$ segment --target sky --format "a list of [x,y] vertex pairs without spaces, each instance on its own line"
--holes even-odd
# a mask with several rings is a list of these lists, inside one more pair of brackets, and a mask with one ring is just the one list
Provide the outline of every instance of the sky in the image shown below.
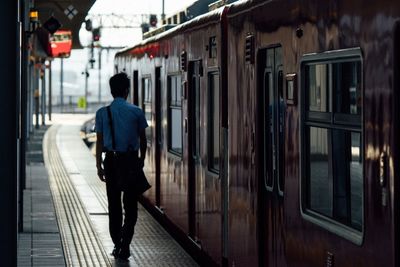
[[[111,101],[112,98],[109,91],[108,82],[109,77],[113,74],[113,61],[116,50],[105,50],[102,54],[102,60],[101,77],[99,80],[98,57],[98,50],[94,50],[94,57],[95,61],[93,70],[87,63],[90,58],[89,49],[72,50],[70,58],[64,59],[64,103],[71,101],[75,103],[78,98],[84,96],[85,81],[85,77],[84,73],[86,68],[90,75],[88,79],[89,102],[96,102],[99,94],[99,83],[101,90],[101,101]],[[155,14],[160,15],[162,8],[162,0],[97,0],[88,14]],[[141,40],[141,28],[135,29],[115,29],[111,30],[103,29],[100,42],[103,47],[111,46],[118,47],[132,46]],[[52,77],[54,90],[53,95],[53,103],[59,102],[60,88],[60,59],[55,59],[52,65],[53,73]],[[196,0],[165,0],[165,12],[167,16],[181,10]],[[80,33],[80,40],[82,45],[86,46],[90,43],[92,36],[90,32],[87,32],[83,24]]]
[[[110,13],[119,14],[155,14],[159,16],[159,25],[161,25],[160,18],[162,11],[162,0],[97,0],[89,12],[89,14],[112,14]],[[142,33],[140,27],[135,29],[103,29],[101,35],[101,46],[130,46],[141,40]],[[183,9],[195,1],[196,0],[165,0],[165,13],[167,16]],[[80,34],[80,39],[83,46],[90,44],[91,34],[82,27]]]
[[[152,13],[161,14],[162,6],[162,0],[101,0],[97,0],[93,6],[89,13],[95,13],[93,14],[104,13],[131,14],[141,14]],[[194,0],[165,0],[165,13],[168,14],[180,10],[194,2]]]

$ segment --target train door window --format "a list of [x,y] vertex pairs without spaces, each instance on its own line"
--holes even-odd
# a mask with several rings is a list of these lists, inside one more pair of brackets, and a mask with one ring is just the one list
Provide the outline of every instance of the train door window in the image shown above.
[[284,151],[285,144],[284,135],[285,113],[286,106],[283,95],[283,76],[282,51],[282,47],[272,47],[260,52],[260,57],[263,58],[260,62],[263,73],[262,78],[262,92],[263,126],[263,155],[264,181],[267,191],[273,191],[277,188],[279,195],[283,197],[284,185],[284,175],[285,171],[284,160],[285,156]]
[[[362,126],[361,116],[362,112],[361,89],[361,53],[357,49],[344,52],[331,52],[326,54],[306,56],[302,64],[304,101],[304,112],[302,145],[303,149],[302,161],[304,182],[302,190],[303,208],[307,214],[317,219],[330,229],[337,229],[331,225],[339,226],[344,225],[360,232],[362,231],[363,219],[363,171]],[[333,232],[344,235],[342,229]],[[350,234],[345,237],[355,236]]]
[[151,144],[152,136],[152,128],[153,130],[152,121],[152,101],[151,82],[151,78],[149,77],[144,77],[146,78],[142,78],[142,92],[143,100],[142,107],[149,127],[146,128],[146,135],[147,141],[150,145]]
[[181,83],[181,75],[172,75],[168,77],[168,148],[171,153],[181,156],[182,154],[182,140],[183,136],[182,125],[182,104],[181,100],[182,96]]
[[285,122],[285,111],[286,107],[283,92],[284,91],[283,84],[283,70],[280,66],[277,75],[277,94],[278,100],[277,98],[278,105],[277,110],[278,108],[278,118],[279,116],[278,123],[279,123],[277,127],[279,127],[278,132],[279,136],[278,141],[279,142],[278,146],[279,152],[278,151],[279,163],[278,165],[279,171],[278,188],[279,194],[283,196],[285,181],[284,175],[285,171],[285,151],[284,153],[285,147],[285,132],[284,128]]
[[[200,113],[200,80],[199,73],[195,73],[197,74],[192,77],[193,81],[192,82],[194,86],[194,92],[195,96],[194,97],[195,101],[193,109],[194,109],[194,113],[195,121],[194,126],[195,134],[193,137],[195,138],[194,143],[195,144],[194,157],[197,159],[201,158],[200,157],[200,138],[201,134],[200,119],[201,118]],[[196,71],[199,71],[199,64],[200,63],[196,62],[197,64]]]
[[217,41],[216,36],[213,36],[209,38],[209,58],[217,58]]
[[219,105],[220,101],[220,76],[218,72],[210,72],[208,76],[208,139],[208,161],[209,169],[214,172],[218,173],[220,169],[220,129],[219,125],[220,117],[220,110]]
[[268,99],[264,99],[265,103],[269,104],[265,106],[264,115],[266,129],[266,133],[264,137],[264,154],[267,162],[264,166],[265,180],[265,184],[267,189],[272,191],[273,188],[275,163],[275,154],[273,150],[273,141],[275,137],[273,125],[274,109],[274,104],[273,75],[273,71],[272,67],[267,67],[264,75],[264,79],[265,97]]
[[133,90],[132,99],[132,103],[138,106],[139,104],[139,94],[138,96],[139,88],[139,81],[138,72],[137,70],[133,72]]

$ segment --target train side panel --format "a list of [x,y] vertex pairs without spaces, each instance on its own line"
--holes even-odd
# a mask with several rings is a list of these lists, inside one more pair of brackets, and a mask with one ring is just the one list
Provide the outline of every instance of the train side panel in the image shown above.
[[183,153],[182,138],[183,120],[178,118],[182,116],[182,104],[178,105],[175,112],[174,124],[179,123],[177,133],[181,135],[177,137],[177,144],[173,147],[169,146],[170,141],[173,137],[169,135],[177,132],[171,130],[172,124],[171,119],[173,115],[170,108],[170,96],[172,88],[178,89],[177,97],[181,100],[182,96],[182,76],[180,64],[180,52],[184,47],[182,34],[167,40],[162,41],[162,48],[164,52],[168,57],[162,69],[164,85],[162,92],[162,107],[163,113],[162,122],[163,134],[162,138],[163,142],[161,156],[162,166],[166,167],[161,169],[161,198],[162,208],[165,215],[179,227],[184,233],[188,233],[189,229],[188,222],[188,177],[185,173],[183,167]]
[[229,20],[228,33],[228,47],[229,55],[227,64],[228,70],[228,117],[229,139],[229,246],[229,266],[258,266],[257,219],[258,200],[257,195],[258,182],[255,176],[255,130],[256,124],[254,106],[256,102],[254,86],[255,80],[255,75],[253,66],[245,62],[245,41],[246,37],[249,32],[254,32],[254,28],[249,22],[249,17],[246,15],[235,21]]
[[[194,74],[190,68],[196,62],[200,62],[200,72],[198,94],[199,99],[191,102],[189,98],[186,108],[190,109],[190,104],[195,104],[200,108],[197,121],[195,118],[191,118],[189,109],[187,112],[188,117],[184,118],[189,120],[194,119],[199,132],[194,134],[193,137],[198,134],[198,144],[194,144],[188,140],[188,146],[193,146],[192,150],[192,155],[187,154],[190,158],[195,152],[197,146],[199,148],[199,158],[193,163],[195,176],[188,179],[196,179],[195,186],[195,231],[194,239],[198,239],[202,249],[217,263],[221,265],[221,194],[219,134],[220,124],[220,88],[221,67],[220,63],[221,45],[220,23],[213,23],[201,28],[185,33],[185,40],[189,65],[187,83],[189,92],[188,97],[194,96],[194,85],[191,81]],[[186,163],[190,164],[190,160]]]
[[[192,22],[163,37],[138,46],[117,56],[118,71],[127,71],[132,78],[136,70],[138,78],[138,104],[145,111],[149,124],[149,144],[145,171],[153,188],[144,194],[145,199],[216,263],[222,265],[224,252],[230,266],[395,266],[399,239],[397,201],[400,186],[398,181],[399,155],[399,82],[400,5],[395,1],[345,1],[323,2],[314,0],[282,1],[242,1],[229,7],[226,33],[220,20],[205,18]],[[221,113],[215,116],[216,109],[221,112],[223,101],[228,101],[228,154],[221,154],[222,136]],[[227,188],[221,188],[224,158],[228,157]],[[227,75],[223,75],[222,47],[227,47]],[[223,240],[223,217],[227,219],[228,236]],[[228,206],[222,202],[223,192],[228,192]],[[226,81],[228,92],[221,92],[221,85]],[[139,55],[132,52],[137,48],[143,52]],[[223,207],[228,207],[225,217]]]
[[[372,4],[366,9],[357,8],[363,3],[327,3],[304,1],[298,3],[287,1],[274,1],[255,7],[250,5],[242,10],[230,9],[228,35],[231,58],[229,65],[230,111],[231,165],[230,172],[231,190],[230,199],[230,264],[245,266],[254,260],[235,247],[243,243],[241,233],[235,230],[235,225],[242,226],[244,216],[235,216],[233,199],[238,200],[238,196],[253,195],[252,203],[259,202],[251,216],[258,217],[257,231],[247,231],[244,235],[255,243],[260,254],[258,263],[264,266],[318,266],[334,260],[336,266],[374,266],[381,265],[394,266],[394,202],[389,203],[389,199],[395,199],[395,191],[389,188],[394,184],[394,169],[385,171],[384,183],[379,183],[380,172],[378,167],[388,168],[396,150],[391,136],[397,123],[393,119],[393,64],[391,55],[395,49],[393,33],[400,14],[394,5]],[[331,152],[329,161],[333,168],[340,162],[350,167],[351,178],[347,190],[348,215],[339,220],[339,211],[333,207],[331,215],[321,216],[325,211],[315,205],[310,207],[309,201],[322,204],[326,199],[322,192],[329,192],[325,186],[320,187],[318,199],[308,200],[310,190],[306,182],[311,180],[306,171],[321,171],[317,164],[311,166],[307,155],[310,143],[320,146],[313,138],[328,138],[322,133],[325,126],[322,122],[314,123],[306,105],[309,101],[306,87],[308,78],[305,73],[310,63],[306,54],[317,53],[312,59],[322,66],[341,67],[342,77],[332,71],[333,77],[345,87],[349,83],[343,71],[349,66],[354,66],[355,89],[345,89],[360,92],[352,105],[361,111],[358,115],[359,125],[348,122],[347,131],[334,120],[332,126],[342,129],[333,131],[329,140],[338,146],[351,148],[350,164],[339,157],[347,158],[346,152]],[[245,121],[237,124],[245,127],[240,132],[235,121],[245,120],[247,114],[260,124],[256,128],[264,133],[268,131],[261,129],[262,106],[268,106],[268,97],[259,101],[263,95],[260,89],[265,72],[260,71],[260,65],[264,64],[258,55],[275,53],[275,62],[277,46],[282,48],[282,87],[285,99],[279,106],[284,105],[283,120],[284,159],[275,156],[274,160],[283,160],[285,164],[280,176],[273,181],[277,184],[284,178],[283,195],[276,194],[279,189],[264,187],[268,174],[263,170],[268,163],[263,160],[263,136],[258,133],[256,156],[258,164],[248,166],[241,184],[249,177],[254,177],[250,183],[258,183],[258,198],[251,187],[239,186],[241,166],[245,166],[253,156],[247,145],[241,152],[247,154],[238,162],[233,160],[238,143],[249,143],[254,130],[248,129]],[[244,61],[245,39],[249,34],[255,36],[255,68],[249,73]],[[286,86],[294,76],[297,83],[297,100],[288,105]],[[343,138],[348,138],[346,131],[352,132],[351,144],[345,145],[336,134],[341,131]],[[241,94],[243,88],[250,88],[245,92],[257,98],[259,102],[252,101]],[[251,202],[247,200],[247,206],[239,211],[251,211]],[[332,201],[339,205],[340,198],[337,194],[332,196]],[[248,102],[253,103],[247,113],[243,107]],[[336,189],[344,191],[337,183],[331,183]],[[333,52],[337,56],[329,58],[327,51]],[[249,75],[258,77],[249,83]],[[313,182],[322,183],[316,175]],[[255,169],[256,174],[252,176],[250,169]],[[307,131],[313,131],[309,140]],[[377,242],[383,242],[382,246],[376,247]],[[331,107],[333,113],[337,107]],[[239,188],[244,192],[239,195]]]

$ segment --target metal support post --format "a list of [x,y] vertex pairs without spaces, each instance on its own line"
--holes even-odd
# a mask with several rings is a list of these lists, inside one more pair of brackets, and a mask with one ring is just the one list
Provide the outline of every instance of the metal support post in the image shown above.
[[2,179],[0,179],[0,209],[3,215],[0,218],[0,241],[1,247],[0,252],[1,266],[17,266],[17,246],[18,234],[17,230],[18,220],[18,208],[17,204],[18,200],[18,163],[19,159],[18,154],[19,125],[20,121],[19,107],[20,101],[19,95],[20,85],[19,81],[21,76],[20,70],[21,66],[20,59],[20,54],[21,50],[20,43],[21,26],[19,22],[18,10],[20,6],[20,1],[3,1],[1,5],[3,13],[0,17],[0,25],[2,25],[2,33],[3,39],[8,41],[0,43],[1,58],[0,65],[0,79],[2,87],[8,90],[0,90],[0,114],[3,114],[1,122],[2,128],[0,132],[0,145],[2,152],[0,156],[0,167]]
[[89,72],[88,74],[88,69],[86,66],[85,71],[85,75],[84,73],[85,77],[85,111],[87,114],[88,110],[88,80]]
[[26,138],[29,139],[30,133],[30,126],[31,120],[30,115],[31,115],[30,111],[30,107],[31,101],[30,102],[31,90],[31,76],[32,76],[30,64],[29,59],[29,53],[28,51],[27,58],[26,66],[27,68],[27,73],[26,96]]
[[39,113],[40,109],[39,104],[39,95],[40,97],[39,88],[40,72],[41,71],[35,68],[34,73],[35,71],[35,82],[34,80],[35,87],[34,91],[35,107],[35,128],[38,129],[39,127]]
[[[20,173],[19,196],[19,213],[18,232],[23,232],[23,192],[26,187],[26,155],[27,139],[29,131],[28,118],[27,120],[29,107],[28,104],[28,95],[29,73],[28,75],[29,65],[28,59],[29,57],[29,53],[26,49],[22,49],[22,55],[21,78],[22,82],[21,87],[21,132],[20,157],[21,160],[20,165]],[[27,47],[27,40],[28,36],[24,34],[22,42],[23,47]],[[26,14],[26,12],[22,12],[22,14]]]
[[51,118],[52,112],[52,62],[50,59],[49,63],[48,72],[49,85],[48,108],[48,116],[50,122],[53,119]]
[[64,95],[63,91],[64,69],[63,63],[64,59],[62,58],[59,60],[61,61],[60,76],[60,113],[64,112],[63,111],[63,105],[64,105],[63,101]]
[[98,83],[99,81],[98,88],[98,102],[100,105],[101,101],[101,82],[102,84],[101,77],[101,70],[102,66],[101,63],[102,65],[101,59],[102,61],[102,49],[100,46],[99,50],[98,67],[99,68],[98,71]]
[[165,0],[162,0],[162,11],[161,18],[161,22],[163,25],[165,18]]
[[29,99],[28,100],[30,104],[29,105],[29,114],[28,118],[29,122],[29,132],[32,133],[33,133],[33,128],[34,122],[33,124],[34,105],[34,94],[35,80],[35,76],[34,63],[32,62],[31,61],[29,69],[30,75],[29,95]]
[[42,125],[45,125],[46,104],[46,83],[45,68],[42,68],[41,71],[41,111]]

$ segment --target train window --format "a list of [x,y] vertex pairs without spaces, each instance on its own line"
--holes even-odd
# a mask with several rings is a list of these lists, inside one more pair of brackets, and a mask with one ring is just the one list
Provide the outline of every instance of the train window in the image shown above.
[[209,58],[216,58],[217,56],[217,41],[216,36],[213,36],[209,38]]
[[309,110],[319,112],[326,112],[330,111],[329,108],[329,84],[328,69],[328,65],[324,64],[319,64],[315,65],[312,65],[307,68],[307,84],[308,92]]
[[172,76],[168,76],[168,145],[169,151],[180,156],[182,155],[182,107],[181,100],[182,96],[181,83],[181,76],[177,75]]
[[142,107],[145,114],[146,119],[149,126],[149,127],[146,128],[146,134],[147,142],[151,144],[152,136],[152,128],[153,130],[152,121],[152,99],[151,86],[151,82],[150,77],[147,77],[142,79],[142,92],[143,100]]
[[209,169],[215,172],[219,172],[220,168],[220,129],[219,125],[220,117],[220,110],[219,106],[220,94],[220,77],[218,72],[211,72],[208,76],[209,85],[208,89],[209,93],[208,112],[208,138],[209,136],[208,145],[208,161]]
[[335,122],[341,123],[352,124],[356,124],[361,122],[361,90],[360,86],[361,82],[361,78],[360,74],[361,64],[360,62],[345,62],[341,63],[336,63],[332,64],[332,71],[334,79],[333,78],[332,84],[333,90],[340,93],[336,94],[333,100],[334,108],[335,112],[334,117]]
[[309,201],[308,205],[311,209],[328,216],[332,217],[332,177],[329,177],[329,170],[328,137],[328,129],[313,127],[308,127],[309,148],[308,152],[309,166],[309,171],[308,175],[310,183],[308,188],[309,192]]
[[303,184],[303,206],[306,210],[306,214],[310,215],[327,224],[333,223],[338,226],[344,225],[361,232],[363,223],[363,171],[362,126],[361,116],[362,112],[361,89],[361,60],[358,54],[341,58],[339,52],[337,57],[330,57],[324,61],[323,55],[309,62],[304,61],[302,67],[304,82],[305,118],[303,124],[303,133],[302,144],[303,148],[302,162],[305,180]]

